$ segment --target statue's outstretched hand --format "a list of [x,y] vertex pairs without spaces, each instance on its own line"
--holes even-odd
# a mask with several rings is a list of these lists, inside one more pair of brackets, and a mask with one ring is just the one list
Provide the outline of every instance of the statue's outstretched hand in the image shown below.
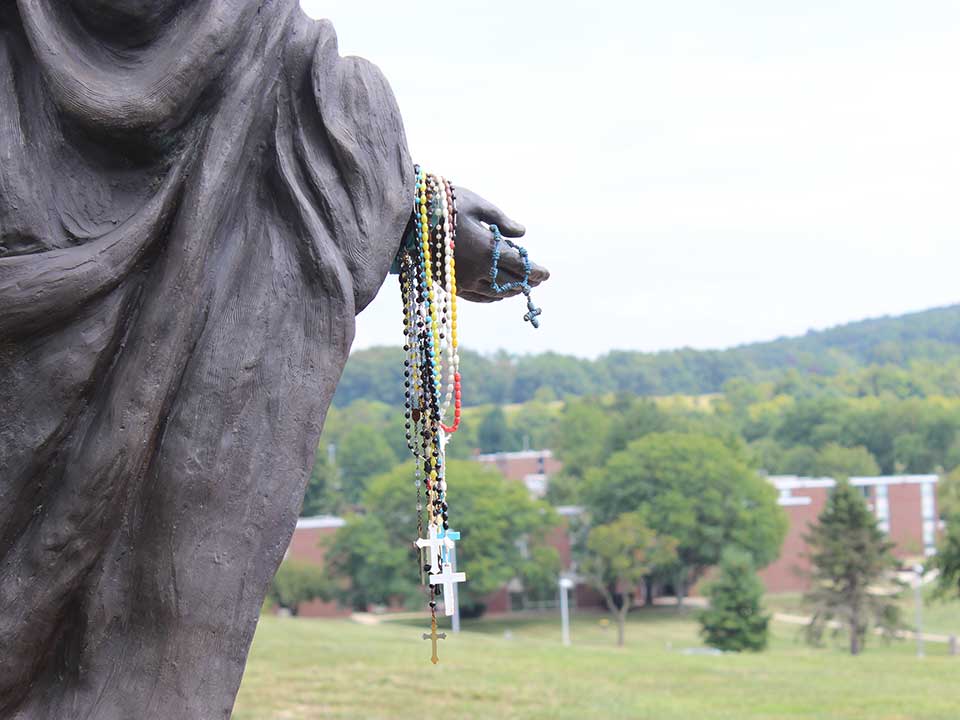
[[[519,238],[525,234],[525,228],[505,215],[499,208],[466,188],[457,187],[457,221],[455,254],[458,295],[467,300],[477,302],[491,302],[519,294],[521,290],[515,289],[503,294],[496,293],[492,287],[490,274],[492,261],[493,237],[489,225],[496,224],[504,238]],[[498,285],[523,279],[524,267],[519,251],[501,242]],[[536,286],[550,277],[547,269],[532,262],[529,281],[530,286]]]

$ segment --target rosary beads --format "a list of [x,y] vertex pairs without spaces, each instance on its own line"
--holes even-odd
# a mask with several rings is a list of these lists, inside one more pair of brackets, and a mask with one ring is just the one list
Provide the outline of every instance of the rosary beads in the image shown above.
[[[459,427],[461,419],[461,384],[458,347],[456,266],[454,256],[456,229],[456,194],[452,185],[442,177],[425,173],[418,165],[416,171],[416,186],[412,231],[397,256],[404,315],[404,343],[405,434],[408,447],[415,457],[418,535],[415,545],[420,552],[421,581],[427,589],[431,618],[431,633],[422,636],[432,640],[432,663],[438,663],[437,640],[445,638],[445,634],[437,632],[436,599],[442,592],[444,612],[449,616],[455,613],[455,584],[466,580],[465,574],[454,572],[452,549],[460,534],[450,530],[445,454],[447,440]],[[452,403],[454,417],[449,425],[445,423]],[[428,521],[424,538],[424,509]]]
[[[406,443],[415,459],[414,482],[417,498],[417,538],[413,545],[418,549],[421,583],[426,588],[431,617],[431,632],[422,636],[432,641],[432,663],[438,663],[437,642],[447,636],[437,632],[437,598],[442,594],[445,615],[455,615],[456,584],[466,581],[465,573],[455,571],[455,543],[461,536],[450,528],[445,449],[450,436],[459,430],[461,419],[461,383],[458,338],[456,264],[455,255],[457,224],[456,192],[452,184],[441,176],[430,174],[415,166],[416,182],[412,221],[394,265],[399,277],[403,304],[405,428]],[[497,225],[488,226],[493,236],[491,286],[498,295],[520,290],[528,300],[524,319],[537,329],[541,312],[531,301],[531,264],[526,250],[502,235]],[[498,284],[502,242],[519,251],[525,271],[522,280]]]
[[[503,237],[497,225],[491,223],[490,228],[493,238],[492,262],[490,275],[492,289],[499,294],[504,294],[515,289],[520,289],[527,299],[527,312],[523,317],[524,321],[529,321],[534,328],[539,328],[539,317],[542,313],[542,309],[538,308],[533,304],[531,296],[532,288],[529,283],[531,271],[531,265],[527,250],[511,240]],[[499,264],[501,249],[501,243],[505,243],[519,252],[524,266],[524,275],[522,280],[509,282],[502,285],[498,284]]]

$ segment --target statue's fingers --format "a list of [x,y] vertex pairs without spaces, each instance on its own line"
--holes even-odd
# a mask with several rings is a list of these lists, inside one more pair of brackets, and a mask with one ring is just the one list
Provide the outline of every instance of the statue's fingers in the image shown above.
[[461,298],[471,302],[486,303],[490,303],[499,299],[499,297],[478,293],[463,289],[458,290],[458,296]]
[[497,206],[484,199],[480,198],[479,215],[479,219],[490,225],[496,224],[501,233],[504,237],[513,238],[523,237],[526,232],[524,225],[512,219],[508,216]]
[[531,263],[531,267],[529,279],[529,284],[532,286],[536,286],[550,278],[550,272],[544,267],[535,263]]
[[[524,275],[524,263],[518,250],[502,246],[501,263],[504,270],[510,275],[512,280],[522,280]],[[503,236],[511,238],[522,237],[525,233],[525,227],[511,220],[498,208],[490,206],[491,212],[499,216],[500,220],[489,220],[485,217],[483,218],[487,223],[497,224]],[[528,281],[531,286],[536,286],[550,278],[550,273],[546,268],[531,261]]]
[[[502,245],[501,249],[498,284],[504,285],[510,282],[523,282],[525,275],[524,260],[517,249]],[[527,279],[528,283],[534,287],[548,279],[550,274],[546,268],[531,261],[529,275]]]
[[484,223],[497,225],[502,235],[509,238],[515,238],[522,237],[525,233],[525,227],[505,214],[501,209],[483,197],[465,187],[459,187],[457,190],[458,206],[463,213],[463,217],[471,217]]
[[518,222],[511,219],[501,210],[495,206],[491,206],[490,212],[486,213],[482,218],[488,225],[496,224],[502,235],[509,238],[519,238],[524,236],[526,232],[525,226]]

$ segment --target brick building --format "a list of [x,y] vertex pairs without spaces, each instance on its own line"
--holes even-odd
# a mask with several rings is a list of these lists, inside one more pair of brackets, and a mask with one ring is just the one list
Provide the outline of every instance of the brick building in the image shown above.
[[[285,557],[302,562],[308,562],[323,567],[325,563],[325,544],[345,522],[343,518],[331,516],[322,516],[299,519]],[[327,602],[320,600],[314,600],[299,607],[299,615],[306,617],[342,617],[350,614],[350,609],[341,606],[336,602]]]
[[[550,476],[558,472],[562,467],[549,450],[539,450],[479,455],[475,458],[478,462],[497,468],[506,478],[523,483],[534,497],[541,497],[545,494]],[[325,552],[322,543],[344,525],[343,518],[325,516],[299,519],[287,553],[288,558],[323,565]],[[522,609],[529,606],[520,581],[514,580],[484,599],[488,612],[499,613]],[[571,552],[568,528],[570,520],[581,513],[581,509],[574,506],[556,508],[562,522],[550,532],[547,542],[558,550],[562,567],[569,568],[571,564]],[[307,617],[331,617],[349,614],[349,609],[338,607],[336,603],[326,603],[318,600],[302,605],[298,614]],[[603,600],[587,586],[578,585],[571,594],[571,604],[582,607],[596,606]]]
[[562,469],[562,463],[554,457],[550,450],[529,450],[525,451],[497,453],[476,455],[475,459],[482,464],[489,465],[497,468],[503,475],[509,479],[524,483],[533,497],[543,497],[547,489],[549,477]]
[[[482,454],[475,457],[476,461],[496,468],[508,479],[524,483],[532,496],[542,498],[546,493],[550,477],[560,472],[562,464],[550,450],[527,450],[523,451]],[[562,569],[572,568],[571,539],[569,529],[570,523],[582,513],[582,508],[575,506],[560,506],[555,508],[560,517],[560,524],[549,533],[546,542],[558,550]],[[505,612],[524,609],[529,606],[520,584],[515,581],[485,599],[489,612]],[[603,604],[602,597],[587,585],[579,582],[570,594],[570,603],[576,607],[594,607]]]
[[[900,475],[896,476],[854,477],[849,480],[852,485],[861,489],[868,504],[877,517],[880,528],[887,532],[896,544],[894,551],[899,559],[906,561],[933,554],[938,526],[936,502],[937,475]],[[830,490],[835,484],[835,479],[788,476],[771,476],[769,480],[779,492],[778,502],[785,510],[789,519],[789,528],[779,559],[761,571],[760,576],[769,592],[803,591],[809,586],[805,576],[810,569],[806,545],[803,538],[824,508]]]
[[[888,532],[896,544],[895,554],[906,562],[934,553],[938,525],[936,502],[937,475],[902,475],[851,478],[850,483],[860,488],[883,529]],[[808,584],[803,574],[810,570],[804,535],[823,509],[830,489],[835,485],[835,479],[788,476],[770,476],[769,480],[779,492],[778,502],[784,508],[789,520],[788,532],[779,559],[761,571],[760,576],[769,592],[793,592],[805,590]],[[542,497],[545,493],[551,476],[560,471],[562,465],[549,450],[530,451],[477,455],[476,461],[495,467],[507,478],[524,484],[533,496]],[[299,521],[288,551],[288,557],[321,565],[325,562],[322,541],[345,523],[340,517],[303,518]],[[552,530],[546,540],[559,551],[562,568],[572,568],[570,524],[583,511],[578,506],[556,507],[561,519],[560,525]],[[489,613],[508,612],[531,606],[518,579],[484,599]],[[315,601],[301,607],[300,614],[306,616],[338,616],[350,612],[334,604]],[[580,607],[596,607],[602,605],[601,597],[588,586],[579,583],[571,595],[572,603]]]

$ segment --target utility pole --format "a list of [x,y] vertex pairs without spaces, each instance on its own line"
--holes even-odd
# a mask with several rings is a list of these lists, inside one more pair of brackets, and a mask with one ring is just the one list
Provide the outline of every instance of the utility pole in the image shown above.
[[925,654],[922,625],[923,623],[923,603],[922,592],[923,566],[919,564],[914,566],[915,578],[915,598],[916,622],[917,656],[922,658]]
[[571,642],[570,638],[569,619],[568,591],[574,587],[574,583],[572,579],[566,576],[561,576],[559,580],[560,607],[561,613],[562,635],[562,642],[564,646],[569,646]]

